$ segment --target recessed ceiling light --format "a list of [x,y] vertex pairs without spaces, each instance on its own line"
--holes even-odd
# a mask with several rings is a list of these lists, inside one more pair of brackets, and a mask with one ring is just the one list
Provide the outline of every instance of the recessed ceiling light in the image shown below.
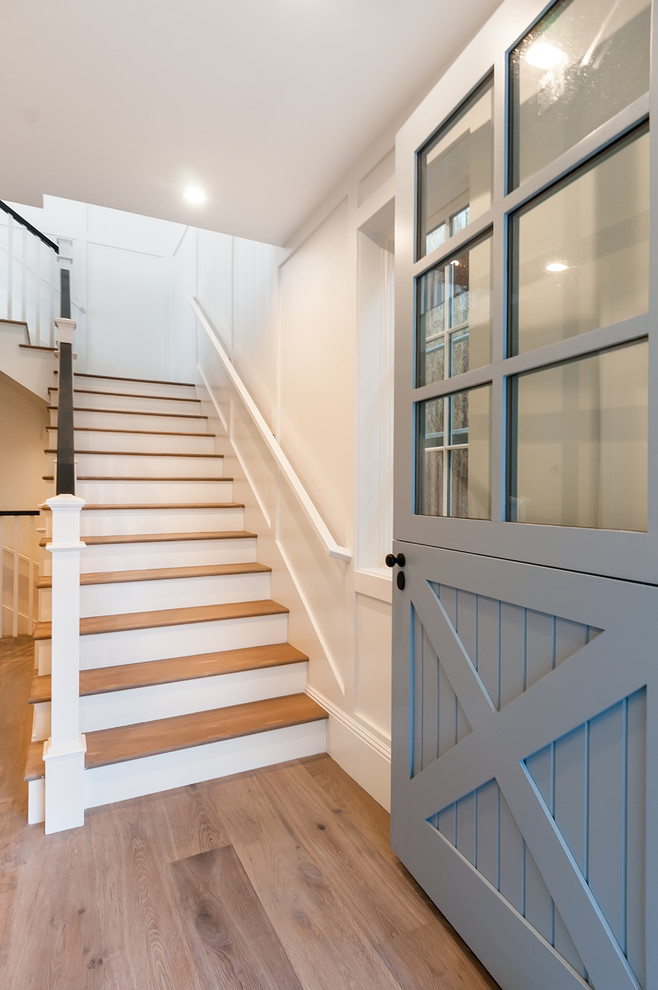
[[555,67],[567,58],[563,50],[547,42],[537,42],[530,46],[525,55],[525,59],[528,64],[539,69],[549,70]]
[[207,198],[206,193],[199,187],[195,186],[191,186],[184,189],[183,193],[183,197],[187,202],[195,205],[199,205],[205,203]]
[[554,262],[546,265],[546,272],[558,273],[567,270],[568,267],[569,266],[561,262]]

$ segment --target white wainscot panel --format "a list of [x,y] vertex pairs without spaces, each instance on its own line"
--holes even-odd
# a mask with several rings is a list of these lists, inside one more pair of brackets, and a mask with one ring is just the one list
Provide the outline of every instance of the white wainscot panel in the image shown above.
[[361,595],[356,595],[356,651],[355,674],[355,714],[390,740],[391,722],[391,606],[385,602]]
[[310,663],[309,680],[313,687],[332,698],[336,697],[336,686],[344,693],[348,669],[353,659],[347,653],[347,640],[346,629],[348,618],[345,593],[345,577],[349,565],[328,556],[327,550],[306,518],[298,502],[286,484],[282,484],[279,496],[278,536],[277,543],[327,657],[330,670],[323,665]]
[[88,278],[87,360],[89,367],[108,375],[126,375],[131,377],[164,378],[168,377],[168,335],[165,331],[164,290],[164,265],[162,257],[90,243],[87,256]]

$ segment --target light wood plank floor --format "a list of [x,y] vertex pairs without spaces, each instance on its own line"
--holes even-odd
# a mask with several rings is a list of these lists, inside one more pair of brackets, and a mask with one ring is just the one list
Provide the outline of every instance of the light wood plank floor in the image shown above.
[[42,826],[27,826],[22,762],[29,735],[27,700],[32,673],[32,644],[25,636],[18,641],[0,640],[0,986],[5,990],[371,990],[497,990],[495,984],[389,850],[388,815],[326,755],[89,811],[85,828],[45,837]]

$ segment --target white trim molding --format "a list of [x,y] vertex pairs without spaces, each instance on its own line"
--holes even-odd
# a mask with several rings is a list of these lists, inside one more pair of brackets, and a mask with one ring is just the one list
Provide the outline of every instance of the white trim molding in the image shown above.
[[331,757],[373,797],[387,810],[390,810],[391,745],[389,740],[385,740],[375,734],[356,717],[345,712],[332,702],[316,689],[307,685],[306,694],[328,711],[329,719],[327,735],[327,751]]

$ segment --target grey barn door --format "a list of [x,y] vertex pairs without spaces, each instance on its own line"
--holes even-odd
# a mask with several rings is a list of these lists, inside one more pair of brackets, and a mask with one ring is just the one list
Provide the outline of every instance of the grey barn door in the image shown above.
[[650,127],[651,4],[646,0],[559,0],[551,6],[529,0],[507,0],[400,131],[396,150],[396,429],[392,841],[398,855],[505,990],[658,990],[658,541],[656,289],[656,195],[649,184],[655,139]]

